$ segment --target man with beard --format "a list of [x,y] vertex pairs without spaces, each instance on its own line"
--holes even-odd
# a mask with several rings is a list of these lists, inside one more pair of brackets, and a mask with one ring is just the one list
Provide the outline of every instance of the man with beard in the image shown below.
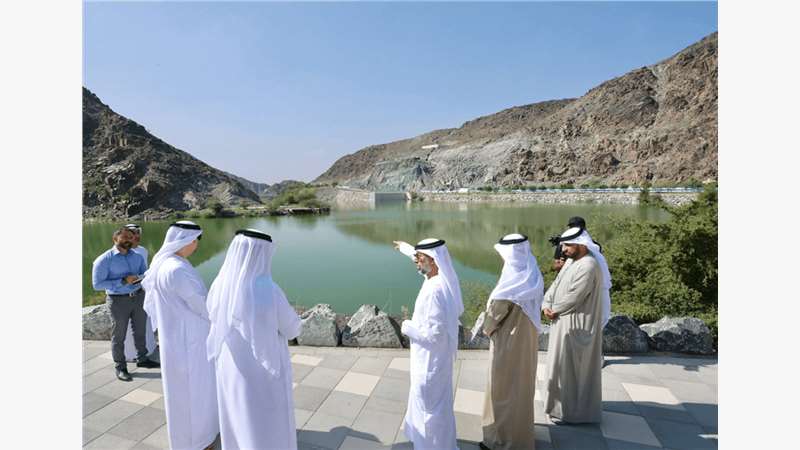
[[410,339],[410,386],[407,412],[404,421],[404,432],[413,444],[415,450],[457,450],[455,415],[453,409],[453,367],[458,344],[459,317],[464,311],[458,278],[454,270],[451,258],[443,240],[426,238],[415,246],[399,241],[394,242],[396,249],[413,259],[420,274],[425,278],[415,303],[412,319],[403,321],[400,331]]
[[146,269],[146,262],[141,255],[132,251],[133,235],[129,229],[123,227],[116,230],[112,235],[113,247],[96,258],[93,264],[92,277],[94,290],[104,290],[107,296],[106,300],[111,314],[112,326],[111,347],[117,378],[123,381],[133,381],[127,369],[124,344],[129,321],[132,325],[137,356],[137,366],[151,368],[159,366],[148,359],[145,335],[147,316],[143,307],[144,295],[139,283]]
[[[145,259],[145,269],[147,268],[148,258],[148,250],[144,247],[140,245],[142,228],[137,224],[131,223],[124,226],[133,234],[132,245],[130,251],[140,254]],[[125,356],[128,361],[136,361],[138,366],[137,354],[134,337],[132,331],[134,327],[128,329],[124,345],[125,349]],[[146,326],[145,338],[148,355],[152,357],[156,348],[156,341],[152,326],[151,321],[145,320]]]
[[602,353],[602,333],[605,319],[604,312],[608,307],[606,284],[610,284],[610,279],[606,280],[608,272],[605,261],[586,230],[579,228],[571,228],[560,236],[562,249],[567,261],[545,294],[542,309],[543,314],[552,321],[548,349],[547,383],[544,395],[545,411],[554,423],[598,423],[601,419],[602,408],[601,385]]

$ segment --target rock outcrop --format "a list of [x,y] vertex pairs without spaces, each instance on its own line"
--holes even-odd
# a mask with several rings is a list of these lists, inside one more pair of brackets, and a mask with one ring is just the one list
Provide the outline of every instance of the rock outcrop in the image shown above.
[[339,345],[340,339],[340,333],[337,324],[337,316],[329,304],[318,304],[306,311],[300,316],[301,320],[301,331],[297,339],[298,345],[317,346],[329,346],[334,347]]
[[642,331],[630,317],[623,315],[615,315],[610,318],[603,331],[603,353],[645,353],[649,351],[648,335]]
[[548,101],[511,108],[466,122],[459,128],[436,130],[410,139],[370,146],[339,159],[314,181],[375,190],[423,190],[468,187],[574,183],[601,181],[606,184],[629,184],[716,180],[718,171],[717,88],[717,36],[715,32],[675,55],[654,65],[639,68],[595,87],[579,98]]
[[384,312],[374,305],[362,305],[359,309],[350,319],[342,331],[342,346],[357,347],[401,348],[402,344],[399,325]]
[[125,218],[135,216],[150,216],[157,217],[169,211],[180,211],[204,207],[214,202],[218,202],[225,206],[256,204],[260,202],[258,195],[227,174],[210,166],[154,136],[141,125],[116,113],[100,101],[96,95],[84,87],[83,92],[83,205],[84,217]]
[[111,336],[112,327],[110,311],[107,304],[104,303],[99,305],[83,307],[82,313],[83,331],[83,340],[110,340]]
[[[290,345],[320,346],[331,347],[339,346],[381,348],[395,348],[408,347],[408,339],[400,333],[400,325],[396,319],[389,316],[374,305],[363,305],[350,317],[338,314],[327,304],[319,304],[300,313],[301,331],[296,340],[290,341]],[[613,315],[603,331],[603,352],[608,353],[630,354],[647,352],[651,350],[670,352],[708,355],[715,353],[711,332],[702,320],[690,317],[669,318],[665,317],[654,323],[638,326],[630,317],[622,315]],[[110,312],[106,304],[83,307],[83,340],[110,340],[112,327]],[[459,350],[489,349],[490,339],[483,332],[481,315],[472,329],[459,325]],[[539,351],[547,351],[549,342],[550,326],[543,324],[538,336]]]
[[710,330],[701,319],[690,317],[665,317],[654,323],[640,325],[641,330],[648,335],[651,348],[658,351],[690,353],[695,354],[714,354],[713,338]]
[[235,180],[239,182],[245,187],[260,196],[267,190],[269,189],[270,185],[265,183],[254,182],[244,178],[227,172],[222,172],[225,174]]

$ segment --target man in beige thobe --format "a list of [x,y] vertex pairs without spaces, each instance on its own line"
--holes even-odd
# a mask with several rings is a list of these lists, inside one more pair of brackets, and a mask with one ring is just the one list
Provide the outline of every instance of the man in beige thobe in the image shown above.
[[568,260],[544,296],[543,312],[552,322],[549,339],[546,387],[544,395],[545,411],[554,423],[600,423],[602,407],[601,386],[602,352],[602,337],[604,305],[604,270],[593,253],[593,243],[587,232],[580,228],[571,228],[561,235],[562,250]]
[[490,338],[490,356],[491,362],[485,397],[482,421],[483,429],[483,440],[480,444],[482,449],[501,450],[531,450],[535,448],[534,422],[534,401],[538,348],[538,332],[541,328],[540,311],[544,291],[542,276],[526,235],[512,234],[502,238],[495,248],[504,260],[504,266],[497,285],[490,295],[484,317],[483,330]]

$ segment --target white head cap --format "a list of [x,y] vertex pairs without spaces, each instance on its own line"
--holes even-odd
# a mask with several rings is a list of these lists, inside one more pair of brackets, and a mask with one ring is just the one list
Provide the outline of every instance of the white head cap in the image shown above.
[[610,273],[607,262],[599,247],[593,240],[586,229],[576,228],[570,228],[561,235],[560,244],[577,244],[585,246],[591,255],[593,256],[600,266],[603,277],[603,313],[602,324],[604,327],[610,317],[610,289],[612,285]]
[[145,295],[144,309],[151,317],[152,323],[156,329],[157,320],[154,316],[155,310],[152,296],[146,293],[153,290],[155,286],[155,276],[163,262],[181,249],[202,236],[202,230],[200,226],[190,221],[179,221],[170,225],[167,231],[164,242],[159,250],[154,256],[141,284],[145,291]]
[[540,309],[544,292],[544,282],[535,257],[531,252],[530,243],[526,236],[516,233],[504,236],[494,247],[503,259],[504,263],[500,278],[496,286],[489,296],[487,307],[492,300],[508,300],[520,306],[523,311],[539,331],[541,328]]
[[452,261],[444,240],[432,238],[422,239],[414,248],[417,251],[433,258],[439,270],[438,276],[440,276],[448,297],[447,308],[448,332],[450,340],[450,349],[454,354],[458,347],[458,332],[459,318],[464,310],[463,301],[458,278],[453,266]]

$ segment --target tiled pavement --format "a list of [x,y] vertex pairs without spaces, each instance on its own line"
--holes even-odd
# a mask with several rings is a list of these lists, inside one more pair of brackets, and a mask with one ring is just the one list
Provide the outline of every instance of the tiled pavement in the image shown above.
[[[545,416],[540,398],[547,353],[540,351],[536,398],[535,429],[537,449],[626,450],[664,448],[679,450],[717,448],[717,360],[664,356],[607,357],[603,373],[603,421],[600,425],[560,426],[550,423]],[[409,387],[407,350],[291,347],[293,368],[295,413],[299,449],[412,449],[401,429]],[[116,381],[108,341],[84,341],[83,386],[83,448],[102,449],[151,449],[168,448],[160,374],[158,370],[137,369],[129,363],[134,382]],[[459,351],[454,373],[455,402],[454,406],[459,444],[461,450],[476,450],[482,435],[480,423],[488,364],[488,351]]]

